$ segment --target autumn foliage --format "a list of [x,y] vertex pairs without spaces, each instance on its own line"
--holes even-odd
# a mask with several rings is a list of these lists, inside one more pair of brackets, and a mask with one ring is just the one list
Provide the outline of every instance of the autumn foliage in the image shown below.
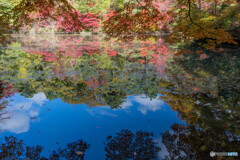
[[[93,1],[82,2],[74,0],[73,1],[65,0],[55,1],[57,0],[21,0],[10,9],[0,15],[0,19],[3,23],[1,25],[1,42],[4,43],[8,37],[7,33],[17,32],[21,31],[26,32],[32,28],[37,32],[40,27],[52,32],[71,33],[84,31],[99,32],[101,31],[106,34],[108,39],[113,38],[124,41],[129,41],[136,38],[145,40],[153,36],[158,36],[159,32],[170,33],[166,41],[172,45],[189,45],[196,41],[199,47],[214,51],[218,51],[219,45],[228,43],[236,45],[240,38],[237,33],[239,30],[239,1],[224,1],[180,0],[148,0],[118,1],[119,4],[110,4],[100,1],[99,2]],[[108,5],[102,13],[95,8],[105,6]],[[179,50],[179,53],[188,53],[187,51]],[[86,5],[87,9],[83,9],[83,4]]]
[[131,40],[136,36],[141,39],[145,39],[145,38],[149,37],[148,31],[151,35],[151,33],[159,30],[160,29],[170,29],[167,25],[169,22],[173,20],[171,16],[167,14],[167,11],[168,7],[166,7],[168,3],[168,1],[163,3],[159,2],[154,2],[151,0],[142,0],[144,1],[140,1],[134,2],[135,1],[126,2],[124,5],[124,10],[110,10],[107,15],[104,16],[103,29],[104,32],[112,37],[114,37],[123,40]]

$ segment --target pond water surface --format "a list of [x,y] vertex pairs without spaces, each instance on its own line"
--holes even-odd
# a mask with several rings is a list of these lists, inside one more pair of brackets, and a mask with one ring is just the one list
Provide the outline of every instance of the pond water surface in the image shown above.
[[197,49],[192,46],[192,54],[173,56],[174,49],[166,44],[163,39],[128,42],[105,41],[102,37],[96,35],[90,36],[39,36],[35,37],[25,36],[16,37],[8,46],[0,50],[0,136],[1,140],[0,159],[84,159],[89,160],[108,159],[214,159],[219,157],[210,157],[210,152],[240,152],[240,61],[239,50],[233,49],[217,53],[206,52],[200,55],[195,53]]

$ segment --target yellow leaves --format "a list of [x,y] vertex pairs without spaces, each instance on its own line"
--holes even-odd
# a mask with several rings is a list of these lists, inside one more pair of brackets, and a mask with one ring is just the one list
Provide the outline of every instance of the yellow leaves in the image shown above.
[[206,146],[202,146],[201,145],[200,150],[205,151],[206,150]]
[[19,74],[20,72],[19,78],[23,79],[26,78],[26,68],[23,66],[22,65],[19,69]]
[[[185,45],[183,42],[187,43],[198,42],[199,46],[214,51],[216,51],[216,47],[220,45],[220,44],[227,43],[236,45],[237,43],[235,42],[233,37],[229,34],[227,30],[224,26],[227,22],[228,21],[232,26],[232,18],[237,16],[239,12],[239,11],[236,6],[236,8],[228,10],[228,8],[223,11],[219,12],[217,16],[203,11],[196,11],[192,8],[185,11],[184,10],[184,15],[177,18],[176,25],[173,26],[173,28],[172,32],[167,39],[170,44],[179,43],[183,43],[183,45]],[[196,2],[192,1],[190,2],[194,3]]]
[[[190,42],[198,42],[198,43],[200,46],[213,51],[216,51],[216,45],[223,44],[221,43],[237,44],[237,42],[235,42],[233,37],[223,29],[215,29],[210,27],[212,27],[211,24],[207,24],[203,27],[201,28],[193,24],[189,25],[187,25],[183,24],[185,25],[180,25],[176,26],[175,31],[175,32],[170,34],[168,38],[167,39],[171,44],[176,43],[178,43],[182,41],[189,43]],[[177,31],[178,29],[178,33],[175,33]],[[200,54],[200,51],[197,52]],[[203,22],[201,25],[203,26]]]
[[113,77],[112,82],[119,82],[119,79],[118,78],[114,78]]
[[201,19],[201,21],[211,21],[216,19],[216,17],[214,16],[208,16],[206,17]]

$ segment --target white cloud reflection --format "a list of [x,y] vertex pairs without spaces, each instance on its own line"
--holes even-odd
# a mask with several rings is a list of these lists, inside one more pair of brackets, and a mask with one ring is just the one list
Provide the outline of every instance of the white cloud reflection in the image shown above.
[[160,100],[160,96],[155,97],[157,98],[151,99],[149,98],[144,95],[139,95],[137,96],[132,96],[128,97],[124,103],[122,104],[121,108],[115,109],[110,109],[110,107],[108,106],[102,107],[88,108],[86,109],[90,115],[95,116],[108,116],[117,117],[117,113],[116,115],[114,112],[122,110],[125,112],[130,113],[136,106],[137,111],[141,112],[142,114],[147,115],[148,112],[155,112],[161,109],[164,104],[164,100]]
[[[22,98],[22,96],[20,100],[17,100],[20,102],[14,102],[14,101],[10,103],[12,106],[12,107],[5,108],[3,118],[7,118],[5,119],[0,121],[0,130],[6,130],[10,132],[18,134],[21,133],[27,132],[29,129],[30,123],[30,119],[31,117],[35,117],[39,115],[40,108],[38,107],[42,106],[47,99],[44,93],[37,93],[39,94],[35,94],[32,98]],[[37,106],[35,105],[33,104],[37,104]]]
[[21,133],[27,132],[29,129],[29,118],[25,113],[17,112],[18,113],[13,113],[9,115],[10,118],[0,123],[0,129],[3,130],[8,130],[10,132],[18,134]]
[[157,98],[153,99],[147,98],[148,97],[135,96],[134,99],[134,100],[141,105],[138,108],[138,112],[139,110],[142,114],[146,115],[148,111],[150,111],[154,112],[161,109],[161,108],[164,104],[164,101],[160,100],[159,99],[159,95]]
[[154,99],[151,99],[147,97],[144,95],[140,95],[138,96],[134,96],[127,98],[126,103],[125,101],[122,105],[122,109],[127,110],[131,108],[129,107],[132,107],[134,103],[137,103],[137,110],[141,112],[142,114],[146,115],[148,111],[154,112],[161,109],[161,108],[164,104],[164,101],[160,100],[160,96],[158,96]]
[[159,138],[155,138],[154,141],[155,142],[158,144],[156,145],[162,149],[158,152],[158,158],[160,159],[164,159],[165,157],[169,157],[169,153],[166,147],[162,142],[162,137],[157,137]]
[[98,117],[99,116],[106,116],[117,117],[117,115],[112,113],[109,111],[109,107],[104,107],[100,108],[88,108],[86,109],[90,115]]
[[[29,130],[30,120],[32,117],[36,117],[38,116],[40,111],[40,107],[47,101],[47,99],[44,93],[37,93],[39,94],[35,94],[32,98],[26,98],[22,97],[15,99],[17,100],[9,103],[13,106],[11,106],[4,110],[5,114],[4,114],[3,118],[9,118],[4,120],[0,121],[0,130],[6,130],[10,132],[15,133],[17,134],[26,132]],[[112,109],[111,110],[109,106],[102,107],[86,108],[86,110],[90,115],[98,117],[103,116],[107,116],[116,117],[118,116],[117,112],[122,111],[126,113],[130,113],[134,111],[140,112],[141,113],[145,115],[149,112],[155,112],[161,109],[164,104],[164,101],[160,100],[160,96],[159,96],[154,99],[147,98],[145,95],[139,95],[137,96],[130,96],[125,100],[127,101],[123,103],[121,108],[117,109]]]

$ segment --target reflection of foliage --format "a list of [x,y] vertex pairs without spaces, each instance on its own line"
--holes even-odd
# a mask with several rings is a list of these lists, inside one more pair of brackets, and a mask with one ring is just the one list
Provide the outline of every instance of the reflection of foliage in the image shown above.
[[67,159],[72,159],[76,160],[80,159],[82,160],[84,158],[84,154],[86,150],[91,146],[87,144],[87,143],[82,140],[78,140],[75,142],[69,143],[66,148],[62,149],[59,149],[58,154],[56,153],[58,152],[54,151],[52,157],[57,156],[55,155],[59,155],[59,157],[63,157]]
[[[38,145],[33,147],[27,146],[27,145],[23,143],[23,140],[19,140],[15,137],[13,136],[9,136],[11,137],[5,137],[5,142],[1,142],[0,147],[0,155],[1,159],[8,159],[12,160],[21,159],[29,159],[33,160],[48,159],[42,156],[41,155],[42,150],[43,152],[44,147]],[[66,148],[63,149],[59,148],[57,152],[54,150],[52,154],[50,156],[50,160],[57,160],[62,158],[78,160],[82,160],[84,157],[85,151],[90,147],[87,143],[82,140],[78,140],[78,141],[71,143],[68,144]]]
[[[31,43],[27,45],[29,53],[7,49],[1,54],[1,69],[0,73],[1,77],[4,82],[13,83],[18,89],[21,94],[27,97],[31,97],[34,93],[44,92],[48,99],[60,98],[67,103],[79,104],[84,103],[90,106],[97,106],[108,105],[113,108],[119,108],[128,95],[144,94],[150,98],[156,98],[159,93],[161,93],[161,99],[168,103],[188,125],[186,126],[173,126],[173,131],[180,136],[178,146],[171,145],[177,137],[170,132],[166,133],[163,141],[171,153],[170,157],[180,156],[181,150],[190,153],[185,153],[187,157],[201,157],[210,150],[234,149],[233,139],[238,144],[240,131],[239,128],[240,119],[239,106],[240,74],[239,70],[240,66],[239,54],[229,53],[224,53],[210,54],[206,52],[206,55],[201,57],[197,54],[185,55],[170,59],[173,60],[166,65],[168,50],[162,43],[156,45],[150,42],[138,43],[117,43],[93,42],[88,39],[85,44],[83,38],[79,37],[74,39],[66,40],[58,46],[56,44],[53,48],[43,47],[39,44],[40,47],[31,47]],[[131,143],[135,144],[135,139],[136,135],[127,131],[120,132],[131,136]],[[109,143],[115,147],[111,142],[115,142],[119,138],[110,138]],[[128,156],[136,156],[135,151],[131,152]],[[109,154],[118,154],[109,150]],[[57,151],[54,155],[59,155]],[[32,50],[36,48],[40,50]],[[115,143],[119,145],[126,145]]]
[[[204,59],[197,54],[186,55],[181,58],[176,58],[174,62],[168,65],[169,78],[168,82],[164,81],[160,83],[163,90],[160,92],[164,95],[161,98],[170,105],[172,109],[178,111],[179,117],[189,124],[186,126],[182,126],[176,125],[172,126],[173,135],[171,131],[163,134],[163,141],[168,149],[170,154],[170,159],[179,156],[179,160],[185,158],[180,156],[186,156],[185,159],[195,159],[208,159],[210,151],[239,151],[240,133],[239,127],[240,119],[239,106],[240,104],[239,99],[240,95],[239,90],[240,88],[239,83],[240,73],[238,69],[240,64],[239,55],[233,53],[233,49],[230,53],[224,53],[210,54]],[[182,151],[186,154],[181,154]],[[171,144],[174,142],[176,145]]]
[[[171,130],[164,133],[162,137],[162,141],[163,143],[166,147],[169,153],[169,156],[166,156],[165,159],[208,159],[210,158],[209,153],[212,151],[218,152],[235,151],[239,151],[240,141],[240,136],[238,135],[232,135],[231,133],[227,132],[224,134],[220,132],[213,132],[213,130],[203,130],[190,125],[191,126],[187,126],[175,124],[171,127]],[[234,157],[231,159],[235,159]]]
[[14,93],[15,91],[16,93],[16,91],[13,86],[13,85],[6,82],[0,81],[0,100],[4,99],[2,98],[7,98],[11,97]]
[[18,159],[22,156],[24,149],[23,145],[23,141],[22,140],[18,141],[16,137],[11,136],[9,137],[5,137],[5,141],[7,142],[1,144],[1,148],[0,157],[3,159],[7,158],[10,159]]
[[135,134],[128,130],[122,130],[122,131],[118,133],[117,132],[115,137],[109,136],[107,140],[107,143],[105,147],[106,155],[107,159],[135,159],[133,160],[142,159],[155,159],[157,158],[157,154],[160,150],[160,148],[156,146],[156,143],[154,142],[152,137],[153,135],[152,133],[140,131],[136,132]]
[[[84,42],[82,37],[77,37],[72,40],[71,39],[65,40],[65,44],[59,42],[59,48],[54,47],[54,51],[43,44],[42,49],[31,47],[33,44],[28,44],[29,48],[23,50],[27,50],[32,54],[24,52],[11,50],[6,50],[1,57],[2,67],[6,70],[2,71],[3,79],[15,84],[21,95],[28,97],[32,97],[35,93],[44,92],[48,99],[60,98],[64,101],[68,103],[78,104],[85,103],[89,106],[99,106],[107,104],[113,108],[121,107],[121,105],[130,94],[145,94],[147,97],[154,98],[158,95],[158,82],[153,65],[158,62],[158,55],[164,54],[153,42],[149,42],[133,44],[127,44],[131,50],[127,51],[121,49],[122,44],[109,45],[103,44],[100,47],[100,43],[88,41]],[[146,50],[153,45],[150,55],[141,55],[142,47]],[[70,51],[70,46],[75,49]],[[157,53],[153,52],[158,49]]]
[[26,157],[29,159],[37,160],[40,159],[41,156],[40,155],[42,151],[44,148],[44,147],[38,145],[34,147],[27,146],[26,149]]
[[[196,153],[194,153],[194,152],[190,145],[180,141],[177,141],[179,137],[178,136],[177,134],[172,135],[170,131],[166,131],[162,136],[162,142],[166,147],[169,154],[170,155],[165,157],[166,160],[169,159],[197,159]],[[172,126],[172,128],[174,127],[176,126]],[[184,132],[181,134],[185,134]],[[181,135],[180,133],[179,135]]]
[[[184,119],[188,122],[188,117],[190,116],[196,120],[199,118],[204,118],[206,123],[215,123],[215,127],[216,126],[228,125],[237,127],[237,123],[239,123],[239,112],[236,108],[240,105],[239,100],[240,95],[239,90],[240,90],[239,81],[240,73],[238,69],[240,65],[238,55],[230,55],[230,53],[227,55],[223,53],[216,54],[210,54],[209,58],[203,59],[199,59],[199,55],[196,54],[188,55],[183,58],[179,58],[175,60],[174,64],[169,64],[169,68],[170,78],[171,83],[162,82],[163,88],[168,89],[160,93],[167,96],[161,97],[168,102],[173,109],[178,111]],[[226,122],[222,124],[221,120]]]
[[12,84],[5,82],[4,82],[0,80],[0,121],[4,121],[4,120],[9,118],[7,115],[7,117],[5,116],[7,112],[3,110],[7,107],[7,106],[9,102],[8,102],[7,98],[11,97],[16,91],[16,90],[13,86]]
[[112,89],[111,90],[104,94],[103,93],[103,97],[108,105],[112,108],[117,108],[121,107],[122,103],[125,102],[126,97],[127,98],[126,94],[123,93],[124,91],[117,92],[113,90],[114,91],[111,91]]

